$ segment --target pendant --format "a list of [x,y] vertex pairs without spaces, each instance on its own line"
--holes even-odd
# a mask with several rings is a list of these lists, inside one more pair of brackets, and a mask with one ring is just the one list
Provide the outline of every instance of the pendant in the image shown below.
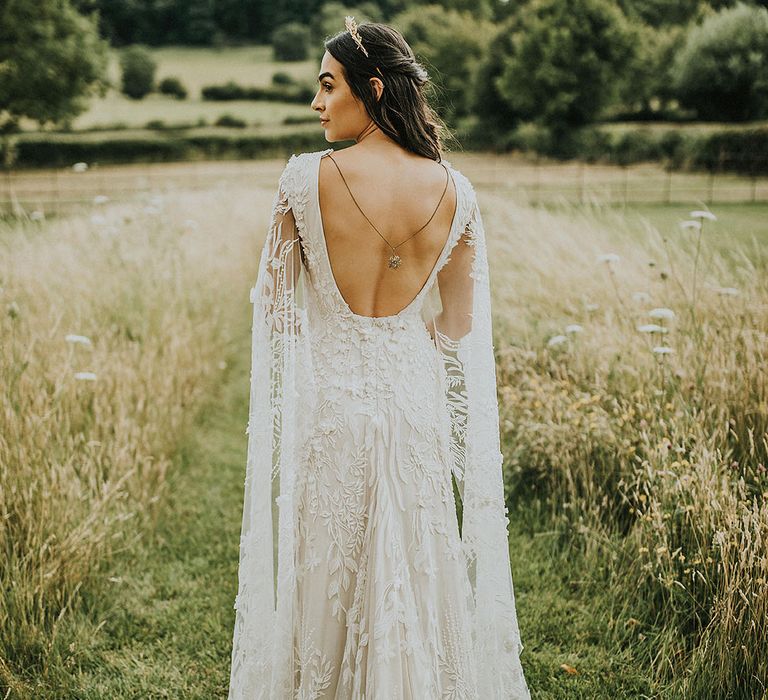
[[401,264],[401,258],[396,254],[394,254],[389,258],[388,267],[394,269],[398,268]]

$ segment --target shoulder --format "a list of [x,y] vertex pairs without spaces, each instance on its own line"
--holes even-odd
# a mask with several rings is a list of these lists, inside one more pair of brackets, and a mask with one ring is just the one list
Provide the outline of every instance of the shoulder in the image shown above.
[[317,160],[326,154],[331,152],[335,149],[329,148],[317,151],[297,153],[292,154],[286,164],[284,171],[294,171],[299,170],[304,167]]
[[289,200],[302,199],[302,195],[306,195],[309,190],[309,177],[312,165],[317,163],[317,160],[327,153],[329,153],[334,149],[328,148],[323,151],[312,151],[305,153],[294,153],[288,160],[280,176],[279,189]]
[[473,197],[475,196],[475,192],[471,182],[460,170],[453,166],[447,158],[442,158],[441,161],[452,173],[457,186],[462,188],[465,193]]
[[474,216],[479,207],[475,190],[469,178],[463,174],[460,170],[452,166],[449,160],[442,158],[442,162],[449,170],[453,175],[457,190],[457,197],[459,198],[460,214],[460,218],[467,221]]

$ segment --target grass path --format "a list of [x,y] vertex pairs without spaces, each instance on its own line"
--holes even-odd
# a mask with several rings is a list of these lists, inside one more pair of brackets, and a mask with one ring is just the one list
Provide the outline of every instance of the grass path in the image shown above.
[[[94,700],[133,698],[225,699],[228,680],[244,470],[247,403],[247,368],[233,366],[214,409],[209,410],[185,448],[169,488],[169,497],[154,531],[135,555],[119,564],[115,573],[119,580],[109,601],[93,614],[104,622],[85,657],[88,661],[73,678],[73,697]],[[534,699],[638,698],[651,696],[649,683],[628,653],[610,647],[604,625],[607,602],[601,596],[586,592],[573,582],[583,577],[583,572],[570,571],[550,532],[527,531],[526,513],[516,509],[510,528],[512,563],[524,649],[524,668]],[[559,667],[564,662],[580,671],[570,675]],[[250,359],[246,348],[238,356]]]

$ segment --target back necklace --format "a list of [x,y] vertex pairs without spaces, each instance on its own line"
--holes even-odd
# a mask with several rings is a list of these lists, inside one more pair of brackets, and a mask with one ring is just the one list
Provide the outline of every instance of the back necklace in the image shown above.
[[392,251],[392,255],[388,259],[388,267],[392,269],[397,269],[401,264],[401,257],[397,254],[396,249],[412,238],[425,228],[431,221],[434,217],[443,199],[448,186],[450,175],[445,165],[441,163],[446,171],[446,183],[444,189],[437,206],[428,220],[420,229],[396,246],[392,246],[382,234],[377,229],[360,207],[351,191],[341,170],[332,155],[328,155],[333,162],[340,174],[349,193],[357,207],[369,223]]

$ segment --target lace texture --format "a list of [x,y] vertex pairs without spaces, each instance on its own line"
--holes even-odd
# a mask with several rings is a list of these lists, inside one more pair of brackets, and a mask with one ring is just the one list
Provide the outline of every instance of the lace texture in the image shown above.
[[[318,183],[319,161],[329,150],[292,156],[281,177],[251,299],[253,307],[251,384],[245,488],[229,699],[435,700],[445,698],[522,700],[530,697],[519,660],[521,650],[509,557],[501,463],[487,255],[482,220],[472,184],[445,161],[456,185],[457,211],[443,250],[424,287],[406,308],[393,316],[367,317],[351,312],[333,278],[319,211]],[[452,482],[455,478],[462,502],[462,523],[458,523]]]

